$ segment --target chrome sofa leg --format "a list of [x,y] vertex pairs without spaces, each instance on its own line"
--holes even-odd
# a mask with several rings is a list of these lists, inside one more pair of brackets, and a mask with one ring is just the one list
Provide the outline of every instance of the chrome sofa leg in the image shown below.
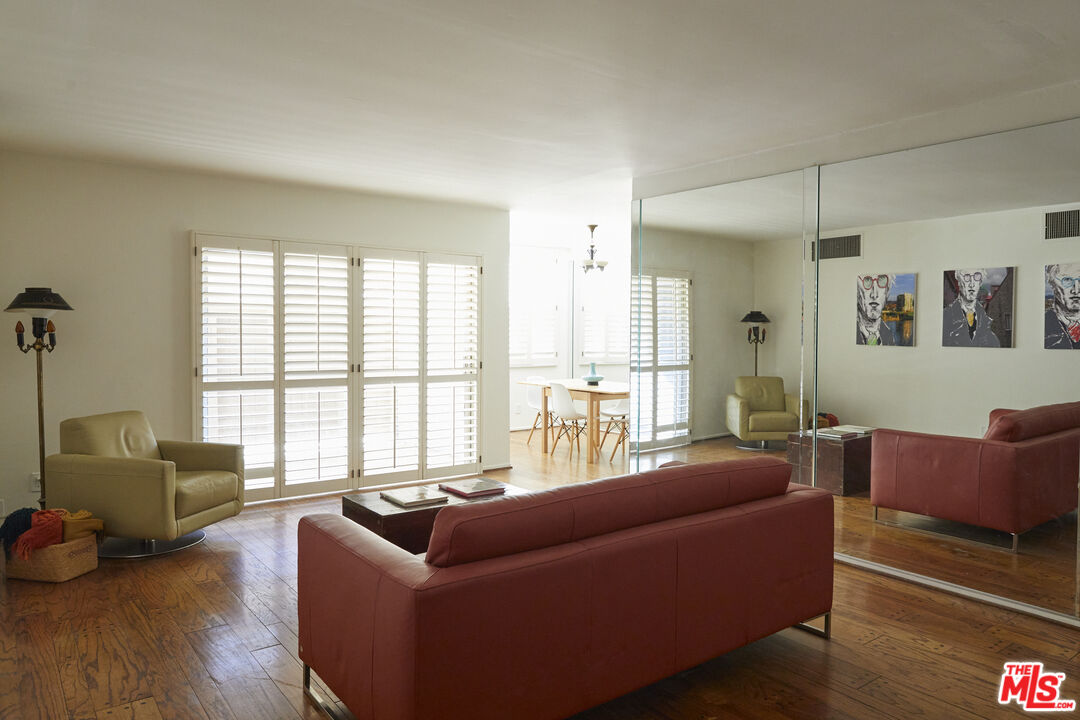
[[878,506],[874,505],[873,508],[873,521],[876,522],[878,521]]
[[1019,533],[1011,533],[1012,537],[1012,541],[1011,552],[1014,553],[1018,553],[1018,549]]
[[[822,629],[809,624],[809,620],[804,622],[798,623],[792,627],[826,639],[831,639],[831,611],[826,613],[822,616],[824,619],[824,628]],[[817,619],[812,617],[810,620]]]
[[311,668],[305,663],[303,666],[303,686],[304,694],[322,711],[327,715],[334,720],[347,720],[346,716],[336,705],[323,698],[311,685]]

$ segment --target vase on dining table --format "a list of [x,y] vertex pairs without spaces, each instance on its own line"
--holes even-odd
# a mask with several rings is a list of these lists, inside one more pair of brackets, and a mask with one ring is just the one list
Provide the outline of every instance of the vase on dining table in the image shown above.
[[603,376],[597,374],[595,362],[590,363],[589,373],[581,378],[588,384],[586,385],[595,386],[603,379]]

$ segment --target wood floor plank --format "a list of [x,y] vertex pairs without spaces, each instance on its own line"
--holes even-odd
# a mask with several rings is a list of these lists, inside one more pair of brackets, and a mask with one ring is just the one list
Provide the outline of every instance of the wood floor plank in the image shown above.
[[21,671],[18,665],[18,660],[16,650],[16,639],[12,630],[13,618],[0,625],[0,718],[15,720],[21,720],[20,702],[18,690],[21,679]]
[[24,720],[48,720],[67,717],[67,713],[57,660],[53,646],[52,623],[46,612],[17,616],[14,621],[14,634],[16,645],[16,665],[21,672],[18,681],[18,707]]
[[188,640],[212,678],[220,686],[229,680],[238,678],[259,679],[268,679],[266,673],[243,644],[235,632],[229,626],[221,626],[187,634]]
[[218,579],[199,583],[198,590],[206,600],[208,608],[237,634],[247,649],[254,650],[277,644],[277,639],[239,597],[230,591],[226,585]]
[[262,720],[295,720],[300,717],[273,681],[264,674],[262,678],[236,677],[221,683],[221,691],[235,714],[239,718],[258,718]]
[[[323,716],[318,708],[308,699],[303,690],[302,667],[280,644],[253,651],[252,654],[288,701],[298,715],[306,720],[322,720]],[[316,683],[317,690],[325,697],[326,690]]]
[[78,632],[75,643],[80,668],[86,679],[86,684],[95,709],[101,709],[125,703],[151,695],[147,667],[133,651],[123,634],[118,628],[110,626],[94,630]]
[[147,616],[156,637],[162,656],[182,672],[209,720],[237,720],[222,695],[219,688],[184,634],[167,611],[158,610],[149,612]]
[[54,649],[66,706],[70,720],[95,719],[99,714],[94,704],[87,682],[87,676],[82,667],[78,641],[80,634],[93,631],[85,628],[66,632],[62,631],[54,636]]

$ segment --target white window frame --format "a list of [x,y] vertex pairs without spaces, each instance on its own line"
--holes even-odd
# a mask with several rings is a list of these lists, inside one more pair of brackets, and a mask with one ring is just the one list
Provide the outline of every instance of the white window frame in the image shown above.
[[[693,274],[688,271],[654,268],[645,268],[630,281],[635,284],[648,277],[652,284],[652,330],[651,364],[647,366],[635,365],[634,338],[637,329],[633,318],[636,308],[631,306],[631,347],[630,372],[632,378],[639,378],[646,368],[652,378],[652,401],[649,408],[641,407],[640,392],[632,392],[631,436],[634,437],[633,427],[647,411],[652,415],[652,436],[649,440],[631,442],[631,450],[646,451],[689,444],[692,440],[694,384],[694,297]],[[687,314],[689,362],[682,366],[663,366],[673,369],[684,366],[688,374],[687,424],[685,434],[669,439],[656,439],[656,379],[662,369],[659,363],[659,334],[657,330],[657,307],[656,278],[668,278],[683,279],[687,281],[688,310]]]
[[[482,469],[483,411],[483,299],[484,295],[483,256],[478,254],[382,248],[357,244],[326,243],[273,238],[240,236],[192,231],[190,235],[191,264],[192,432],[196,441],[203,438],[202,415],[202,393],[209,389],[230,390],[239,387],[274,390],[275,456],[271,487],[245,489],[245,500],[257,501],[430,479],[480,473]],[[426,265],[428,261],[477,266],[477,357],[475,402],[476,462],[427,471],[425,389],[421,381],[420,420],[421,449],[418,472],[382,474],[364,478],[361,440],[363,436],[363,386],[361,335],[363,322],[361,288],[362,257],[375,255],[420,257],[421,263],[421,378],[426,376],[425,325],[426,319]],[[284,376],[284,254],[288,252],[320,252],[329,249],[344,252],[349,260],[349,371],[346,384],[349,406],[349,476],[286,486],[284,475],[284,409],[286,382]],[[232,248],[273,252],[275,285],[274,318],[274,380],[203,383],[202,373],[201,247]],[[436,376],[435,382],[456,380],[458,376]],[[293,380],[288,383],[319,384],[317,380]]]

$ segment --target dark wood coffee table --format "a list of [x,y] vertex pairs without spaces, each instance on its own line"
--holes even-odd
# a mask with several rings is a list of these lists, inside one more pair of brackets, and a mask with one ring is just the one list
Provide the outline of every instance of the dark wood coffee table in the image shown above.
[[[872,433],[847,439],[835,439],[818,436],[818,452],[817,485],[837,495],[846,496],[869,492],[870,486]],[[793,432],[787,438],[787,461],[798,468],[803,468],[803,473],[794,472],[792,481],[804,484],[810,484],[812,451],[812,437]]]
[[[505,483],[506,490],[504,494],[465,498],[446,493],[449,497],[448,502],[434,505],[406,508],[383,499],[377,490],[347,495],[342,497],[342,514],[346,517],[411,553],[422,553],[427,549],[436,515],[443,507],[490,500],[511,495],[527,494],[532,491]],[[437,489],[438,483],[433,483],[429,486]]]

